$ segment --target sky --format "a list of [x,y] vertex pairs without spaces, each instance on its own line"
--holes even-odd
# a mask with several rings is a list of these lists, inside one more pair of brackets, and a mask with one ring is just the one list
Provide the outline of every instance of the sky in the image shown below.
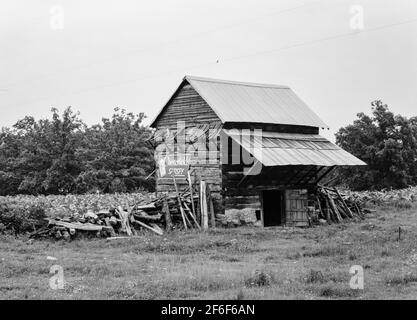
[[10,126],[28,114],[39,118],[49,117],[51,106],[61,110],[71,105],[87,124],[99,123],[102,117],[111,117],[114,107],[122,107],[134,113],[144,112],[147,116],[145,124],[149,123],[170,97],[185,74],[231,80],[288,85],[331,127],[321,133],[333,141],[338,128],[353,122],[358,112],[370,113],[372,100],[380,99],[387,103],[392,111],[407,116],[417,115],[417,0],[155,0],[151,1],[129,0],[108,1],[102,0],[2,0],[0,4],[0,127]]

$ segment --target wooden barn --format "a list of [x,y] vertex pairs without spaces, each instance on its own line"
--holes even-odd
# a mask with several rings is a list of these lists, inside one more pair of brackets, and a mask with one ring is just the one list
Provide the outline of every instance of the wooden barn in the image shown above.
[[[151,124],[156,130],[154,137],[156,166],[159,168],[156,186],[157,193],[175,192],[174,181],[182,191],[189,187],[187,175],[193,183],[204,180],[210,189],[216,214],[258,223],[263,226],[288,225],[301,226],[307,224],[307,212],[309,205],[309,198],[317,184],[336,166],[347,166],[366,165],[362,161],[319,135],[319,128],[329,128],[289,87],[277,85],[249,83],[185,76],[179,86]],[[167,168],[172,172],[178,171],[176,177],[166,173]]]

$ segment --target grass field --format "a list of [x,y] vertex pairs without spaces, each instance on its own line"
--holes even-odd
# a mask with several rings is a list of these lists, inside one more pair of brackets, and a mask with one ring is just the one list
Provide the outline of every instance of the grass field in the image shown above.
[[[177,232],[160,237],[152,234],[145,234],[139,238],[114,241],[98,240],[81,240],[70,242],[36,241],[32,242],[22,237],[0,236],[0,299],[7,299],[328,299],[417,299],[417,210],[390,211],[380,209],[361,222],[304,229],[278,227],[262,229],[247,227],[232,229],[219,229],[205,233]],[[53,290],[49,288],[50,267],[55,264],[62,265],[66,284],[63,290]],[[351,265],[361,265],[364,270],[364,290],[352,290],[349,286]],[[399,225],[403,229],[401,240],[397,240]],[[56,261],[47,260],[47,256],[57,257]]]

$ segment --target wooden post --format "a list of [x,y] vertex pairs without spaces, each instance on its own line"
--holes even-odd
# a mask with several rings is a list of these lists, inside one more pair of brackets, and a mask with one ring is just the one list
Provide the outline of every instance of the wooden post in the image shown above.
[[190,191],[191,203],[192,212],[194,216],[195,217],[196,217],[196,213],[194,201],[193,192],[193,185],[191,179],[190,171],[188,170],[187,174],[188,176],[189,187]]
[[207,191],[209,204],[210,216],[210,223],[212,228],[214,228],[216,227],[215,216],[213,201],[210,189],[208,184],[207,186]]
[[172,229],[172,222],[171,215],[169,210],[169,206],[167,201],[165,197],[163,204],[162,210],[164,213],[166,225],[166,230],[169,231]]
[[[201,225],[202,221],[201,214],[201,205],[200,196],[198,196],[197,203],[196,214],[196,218],[200,225]],[[197,175],[195,170],[194,172],[194,180],[196,183],[197,179]],[[197,190],[198,194],[201,191]]]
[[182,217],[185,230],[189,229],[188,228],[187,226],[185,214],[181,204],[180,193],[179,195],[178,187],[176,183],[175,177],[173,175],[173,180],[177,196],[178,205],[180,209],[181,215]]
[[205,181],[200,181],[200,202],[201,208],[202,224],[202,228],[205,230],[209,229],[208,228],[208,215],[207,200],[206,189],[206,185]]

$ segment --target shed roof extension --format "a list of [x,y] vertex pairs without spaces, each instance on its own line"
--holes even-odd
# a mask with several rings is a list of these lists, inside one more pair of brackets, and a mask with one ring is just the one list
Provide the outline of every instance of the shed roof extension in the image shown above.
[[[292,125],[328,128],[326,124],[287,86],[230,81],[190,76],[185,76],[179,87],[180,88],[186,83],[190,84],[214,111],[223,123],[232,122],[240,123],[244,122],[255,123]],[[154,127],[159,116],[169,104],[172,97],[151,123],[151,127]]]
[[[366,163],[319,135],[297,134],[269,132],[262,131],[259,135],[255,132],[249,132],[246,130],[231,129],[223,131],[228,135],[265,166],[305,165],[326,166],[345,166],[366,165]],[[256,137],[261,138],[256,142]]]

